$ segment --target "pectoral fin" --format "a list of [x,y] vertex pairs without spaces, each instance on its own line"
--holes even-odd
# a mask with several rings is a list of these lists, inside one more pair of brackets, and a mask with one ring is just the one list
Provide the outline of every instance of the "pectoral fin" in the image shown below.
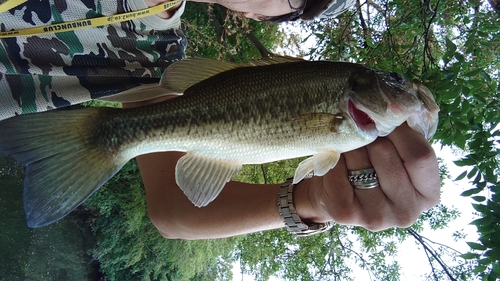
[[340,157],[340,152],[331,150],[326,150],[318,153],[300,163],[296,170],[294,178],[293,183],[296,184],[306,177],[309,173],[314,172],[314,176],[323,176],[331,169],[336,165]]
[[188,153],[179,160],[176,167],[176,182],[193,204],[198,207],[202,207],[207,205],[216,198],[223,188],[226,183],[231,179],[231,177],[241,169],[242,164],[235,162],[224,160],[220,160],[199,156],[192,153]]
[[336,115],[328,113],[312,113],[310,114],[305,114],[297,116],[295,118],[296,123],[302,126],[305,126],[309,131],[322,132],[335,132],[335,133],[339,131],[339,127],[345,119],[341,114]]

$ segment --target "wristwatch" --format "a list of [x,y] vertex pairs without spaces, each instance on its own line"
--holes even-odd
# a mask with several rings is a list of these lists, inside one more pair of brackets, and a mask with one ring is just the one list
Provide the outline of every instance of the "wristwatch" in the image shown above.
[[[307,223],[303,222],[297,214],[294,205],[293,196],[293,192],[296,185],[293,184],[293,178],[289,178],[281,185],[277,201],[278,210],[281,216],[283,221],[287,228],[289,232],[296,234],[298,236],[308,236],[326,231],[333,226],[333,222],[313,223]],[[307,177],[310,178],[311,176]]]

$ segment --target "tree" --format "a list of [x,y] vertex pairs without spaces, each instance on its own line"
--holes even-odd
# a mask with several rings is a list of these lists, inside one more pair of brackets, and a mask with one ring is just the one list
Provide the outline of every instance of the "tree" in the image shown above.
[[85,228],[81,220],[76,219],[74,214],[55,224],[41,229],[27,229],[22,203],[23,167],[11,158],[0,155],[0,204],[0,263],[0,279],[5,281],[24,280],[48,281],[55,280],[81,280],[89,277],[92,270],[90,266],[90,257],[87,252],[94,245],[93,236]]
[[[467,280],[474,276],[487,280],[494,280],[500,276],[499,261],[500,238],[495,234],[499,227],[500,217],[498,171],[499,80],[498,71],[500,63],[498,53],[500,38],[498,14],[492,10],[492,6],[480,1],[447,2],[439,0],[369,0],[357,2],[355,8],[336,18],[303,23],[301,28],[318,42],[306,54],[313,59],[329,59],[362,63],[378,69],[403,73],[407,79],[422,81],[433,91],[441,108],[439,128],[433,141],[465,151],[465,156],[455,164],[466,169],[457,179],[468,178],[476,187],[462,194],[475,200],[475,209],[483,217],[473,222],[481,236],[478,242],[469,242],[472,252],[464,254],[451,250],[444,245],[436,245],[418,233],[424,228],[440,229],[458,215],[457,211],[441,205],[423,214],[416,224],[407,229],[391,229],[375,234],[358,227],[336,226],[329,232],[300,240],[283,230],[252,234],[232,240],[200,241],[195,243],[165,240],[158,235],[145,213],[144,199],[137,170],[131,163],[121,174],[93,197],[89,206],[100,213],[94,227],[101,242],[93,254],[101,261],[103,269],[111,279],[174,280],[184,279],[201,280],[225,279],[229,264],[237,258],[245,270],[256,275],[259,280],[267,280],[272,274],[291,280],[352,280],[352,265],[357,264],[376,280],[398,280],[401,273],[397,261],[391,258],[396,251],[396,245],[406,239],[413,239],[425,249],[432,267],[427,279],[438,280],[445,277],[451,280]],[[189,3],[184,24],[190,41],[189,54],[239,61],[259,58],[264,51],[251,47],[256,38],[261,46],[272,50],[279,40],[286,41],[277,28],[261,23],[249,22],[226,10],[218,7]],[[300,160],[296,159],[266,165],[246,166],[236,179],[251,182],[262,183],[281,182],[291,174]],[[196,266],[183,267],[185,252],[196,262]],[[453,265],[444,263],[445,257],[456,260]],[[207,252],[214,244],[221,251]]]
[[474,273],[484,280],[495,280],[500,278],[500,237],[494,234],[500,227],[500,210],[498,172],[499,163],[498,138],[500,134],[498,127],[500,121],[498,93],[500,89],[499,72],[500,23],[498,13],[498,1],[483,2],[474,0],[458,2],[434,0],[419,1],[407,0],[381,1],[357,1],[356,8],[335,19],[306,23],[302,26],[316,38],[318,44],[311,49],[309,55],[317,59],[333,59],[360,62],[380,69],[404,73],[407,78],[422,81],[432,90],[441,109],[439,128],[433,140],[443,145],[461,149],[466,155],[454,164],[466,169],[456,180],[467,177],[476,187],[461,194],[477,202],[472,205],[482,217],[474,222],[481,237],[478,242],[469,242],[472,252],[461,256],[475,262]]
[[199,3],[187,2],[186,11],[183,16],[183,25],[187,36],[189,40],[188,55],[214,58],[240,62],[257,59],[265,55],[268,49],[273,49],[276,44],[282,40],[286,34],[280,31],[279,26],[267,23],[250,20],[246,18],[239,13],[229,10],[224,7],[217,5],[210,5],[203,3]]
[[147,216],[146,200],[141,177],[138,171],[135,161],[131,161],[112,179],[85,203],[86,207],[91,209],[96,216],[91,221],[93,230],[98,239],[98,243],[93,250],[93,256],[100,261],[101,270],[109,280],[229,280],[231,275],[230,264],[234,261],[231,252],[235,243],[234,239],[206,240],[199,241],[169,240],[162,237]]

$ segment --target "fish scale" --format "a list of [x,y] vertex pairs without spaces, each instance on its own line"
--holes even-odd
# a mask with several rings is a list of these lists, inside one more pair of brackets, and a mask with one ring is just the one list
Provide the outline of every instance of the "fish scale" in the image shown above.
[[46,225],[61,218],[82,202],[118,171],[128,161],[138,155],[163,151],[182,151],[187,153],[177,163],[175,175],[177,184],[197,207],[205,206],[215,199],[226,183],[245,164],[255,164],[313,155],[298,165],[294,178],[296,183],[310,173],[320,176],[336,165],[341,153],[361,147],[388,133],[408,119],[414,129],[429,137],[435,132],[438,108],[426,86],[402,80],[392,74],[373,70],[358,64],[326,61],[312,62],[293,59],[276,58],[245,65],[206,59],[190,59],[174,63],[166,71],[159,86],[184,95],[162,102],[131,109],[98,108],[58,111],[19,116],[0,122],[0,151],[13,157],[27,167],[26,172],[24,203],[29,227],[37,227]]
[[[279,136],[292,137],[307,130],[304,122],[297,122],[291,117],[317,112],[336,114],[338,110],[327,105],[336,103],[345,84],[345,79],[325,79],[324,84],[331,85],[336,82],[334,89],[327,85],[335,95],[324,96],[318,91],[299,91],[306,86],[300,81],[303,73],[295,71],[291,73],[285,69],[286,79],[276,80],[268,74],[276,72],[276,66],[272,65],[269,71],[264,72],[260,71],[255,72],[252,68],[241,69],[238,73],[222,73],[208,81],[203,81],[187,89],[182,96],[172,101],[154,105],[147,109],[147,113],[141,108],[124,113],[116,113],[116,118],[128,124],[132,130],[143,130],[151,138],[157,138],[159,131],[169,131],[162,138],[174,147],[176,137],[181,136],[183,145],[190,137],[195,141],[200,138],[204,138],[205,143],[209,137],[219,140],[219,136],[223,135],[226,140],[233,140],[237,142],[245,141],[249,144],[262,142],[262,135],[256,135],[255,132],[279,132]],[[231,80],[236,80],[244,86],[245,92],[223,86]],[[142,142],[142,138],[131,139],[119,135],[120,131],[116,130],[117,138],[121,138],[123,143]],[[293,90],[281,91],[275,90],[283,84],[287,84]],[[142,116],[134,121],[122,115]],[[279,65],[279,70],[283,71],[284,65]],[[114,124],[108,129],[120,127]],[[251,84],[244,81],[256,81]],[[255,95],[247,95],[248,91]]]

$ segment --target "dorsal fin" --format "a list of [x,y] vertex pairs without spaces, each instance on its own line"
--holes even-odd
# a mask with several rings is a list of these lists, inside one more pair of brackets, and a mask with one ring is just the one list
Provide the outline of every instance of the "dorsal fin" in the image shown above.
[[303,59],[283,56],[276,56],[269,58],[264,58],[246,63],[238,63],[227,61],[222,61],[206,58],[189,58],[174,63],[167,68],[160,82],[160,85],[170,91],[177,93],[183,93],[188,88],[196,84],[217,74],[230,70],[242,67],[251,67],[285,63],[301,61]]
[[246,64],[249,66],[260,66],[276,64],[286,63],[304,61],[302,58],[298,58],[287,56],[274,56],[272,57],[265,57],[258,60],[251,61]]
[[219,73],[240,67],[242,65],[228,61],[222,61],[206,58],[191,58],[180,61],[174,63],[167,68],[160,82],[161,86],[167,89],[175,92],[182,93],[188,88],[195,84],[196,84]]

